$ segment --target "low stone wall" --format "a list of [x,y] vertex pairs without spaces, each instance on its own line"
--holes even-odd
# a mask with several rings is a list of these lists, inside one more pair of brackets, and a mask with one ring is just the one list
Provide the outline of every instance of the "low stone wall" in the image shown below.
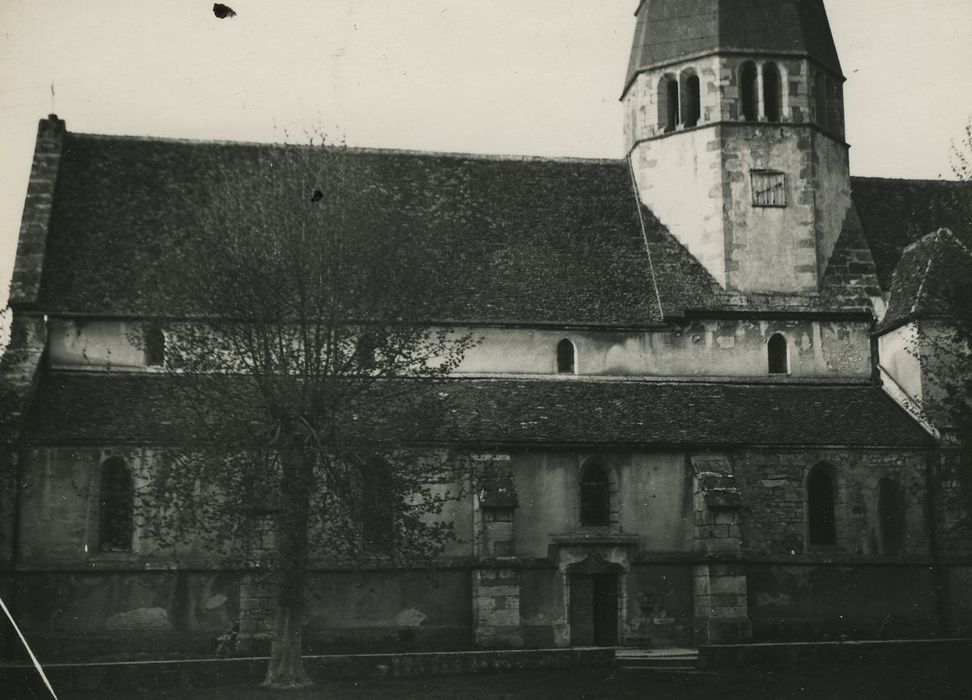
[[724,670],[748,668],[796,669],[817,666],[829,666],[871,664],[909,664],[920,658],[933,658],[967,664],[972,655],[972,639],[951,639],[947,640],[921,640],[796,643],[722,645],[704,646],[699,648],[698,668],[708,670]]
[[[483,673],[543,669],[614,665],[614,648],[482,651],[399,654],[378,654],[304,657],[305,667],[312,680],[345,679],[382,677],[391,678],[419,676]],[[267,664],[267,658],[242,658],[171,661],[74,664],[48,664],[45,670],[56,692],[62,695],[72,692],[111,691],[132,691],[161,687],[174,689],[226,685],[257,685],[263,680]],[[4,697],[29,697],[26,689],[38,686],[36,671],[30,665],[0,665],[0,687],[14,692]]]

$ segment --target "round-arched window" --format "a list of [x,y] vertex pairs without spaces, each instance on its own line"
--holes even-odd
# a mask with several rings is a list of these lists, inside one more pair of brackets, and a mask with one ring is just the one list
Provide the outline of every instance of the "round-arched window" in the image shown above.
[[563,374],[574,374],[576,371],[576,351],[572,342],[568,339],[562,339],[557,346],[557,372]]
[[769,374],[787,375],[789,370],[787,342],[783,334],[777,333],[770,338],[767,344],[768,366]]
[[580,520],[582,526],[610,526],[610,482],[607,472],[602,465],[594,462],[585,467],[581,475],[580,490]]

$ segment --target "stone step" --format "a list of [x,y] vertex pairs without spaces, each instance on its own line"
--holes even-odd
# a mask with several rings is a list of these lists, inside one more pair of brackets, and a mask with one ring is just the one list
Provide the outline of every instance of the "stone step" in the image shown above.
[[675,668],[682,667],[695,668],[698,659],[694,657],[668,657],[666,658],[616,658],[616,664],[623,667],[654,668]]
[[619,666],[618,671],[629,673],[636,673],[645,674],[647,673],[659,675],[684,675],[699,676],[704,675],[709,676],[718,674],[717,672],[701,670],[691,666],[682,667],[660,668],[656,668],[633,666]]

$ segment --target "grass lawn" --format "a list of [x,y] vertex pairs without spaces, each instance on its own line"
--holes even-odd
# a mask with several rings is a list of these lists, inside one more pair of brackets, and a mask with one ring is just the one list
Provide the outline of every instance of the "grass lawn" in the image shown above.
[[652,672],[581,668],[567,671],[531,671],[505,674],[452,676],[412,679],[332,681],[311,690],[296,692],[272,692],[250,687],[157,689],[135,692],[64,696],[84,700],[119,698],[139,700],[254,700],[286,698],[292,700],[391,698],[398,700],[492,699],[565,700],[592,698],[617,700],[661,698],[667,700],[717,699],[722,700],[787,700],[791,699],[850,700],[887,700],[921,698],[940,700],[972,698],[972,662],[971,658],[969,664],[956,668],[937,661],[918,661],[911,666],[881,667],[850,667],[789,672],[739,671],[713,674],[679,675]]

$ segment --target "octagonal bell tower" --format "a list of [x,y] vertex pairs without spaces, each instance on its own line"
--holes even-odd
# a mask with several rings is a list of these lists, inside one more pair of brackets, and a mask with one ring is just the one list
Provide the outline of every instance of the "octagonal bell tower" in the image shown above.
[[843,76],[822,0],[642,0],[636,12],[636,29],[623,95],[625,144],[642,201],[726,289],[741,292],[796,294],[816,292],[851,205],[848,148],[844,139]]

